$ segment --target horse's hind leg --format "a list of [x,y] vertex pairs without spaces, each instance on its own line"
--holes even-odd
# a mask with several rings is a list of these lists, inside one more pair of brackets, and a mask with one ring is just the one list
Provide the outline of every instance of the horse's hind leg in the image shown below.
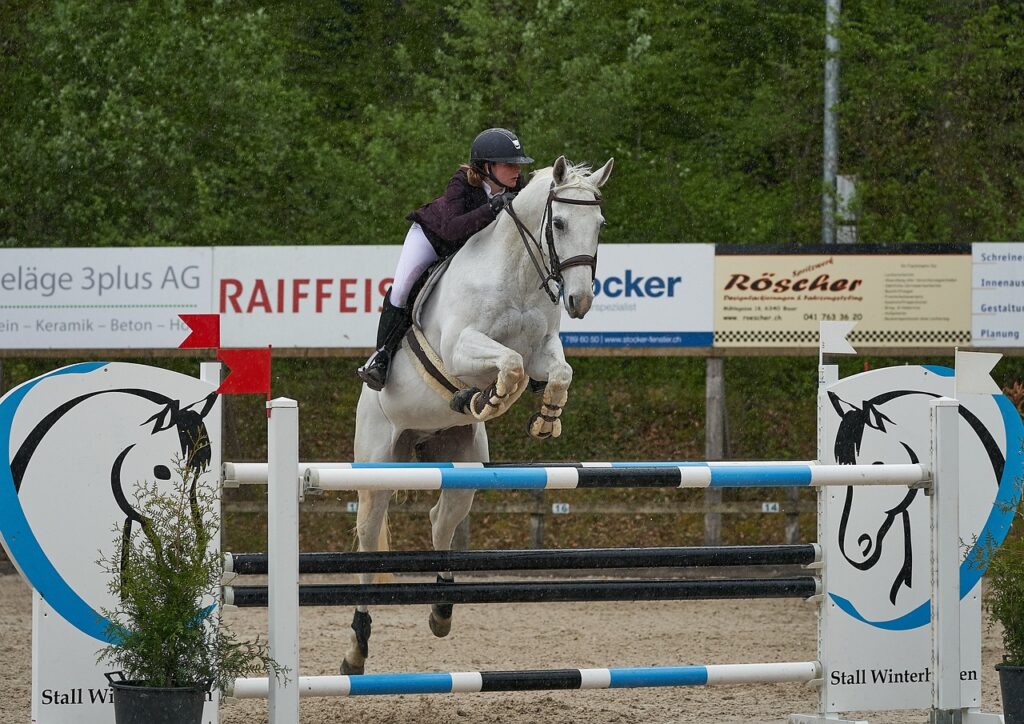
[[[386,537],[385,522],[391,491],[360,491],[356,526],[359,551],[371,551],[386,549]],[[358,605],[354,613],[351,627],[350,646],[341,663],[341,673],[345,675],[355,675],[364,673],[372,622],[367,605]],[[360,573],[359,577],[361,585],[366,585],[372,582],[374,573]]]
[[[485,462],[489,459],[486,434],[482,422],[472,425],[448,430],[441,433],[422,449],[425,457],[433,461],[471,462]],[[440,493],[438,501],[430,511],[433,546],[435,550],[450,550],[456,528],[468,515],[474,498],[475,490],[446,489]],[[432,604],[429,621],[430,630],[438,637],[447,636],[451,628],[453,612],[453,605],[449,603]],[[454,577],[451,571],[438,572],[437,583],[454,583]]]
[[[364,389],[358,404],[354,454],[356,462],[383,462],[408,461],[412,454],[411,446],[397,435],[380,410],[377,395]],[[387,510],[392,491],[360,491],[356,528],[359,551],[387,550]],[[354,613],[349,648],[341,663],[341,673],[346,675],[363,674],[365,667],[372,622],[367,605],[358,605]],[[361,584],[366,585],[372,582],[374,573],[363,573],[358,575]]]
[[[472,504],[475,490],[446,490],[441,492],[437,503],[430,511],[430,518],[432,526],[432,539],[435,550],[450,550],[456,527],[468,514]],[[436,637],[445,637],[450,632],[453,612],[453,603],[432,604],[429,620],[430,629]],[[454,583],[454,576],[450,571],[438,572],[437,583]]]

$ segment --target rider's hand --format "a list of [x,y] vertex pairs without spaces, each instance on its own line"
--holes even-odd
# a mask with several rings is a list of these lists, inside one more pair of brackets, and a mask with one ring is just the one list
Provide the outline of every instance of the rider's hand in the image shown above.
[[500,212],[503,209],[511,205],[512,201],[515,197],[516,193],[510,190],[507,190],[492,197],[489,202],[492,211],[496,214]]

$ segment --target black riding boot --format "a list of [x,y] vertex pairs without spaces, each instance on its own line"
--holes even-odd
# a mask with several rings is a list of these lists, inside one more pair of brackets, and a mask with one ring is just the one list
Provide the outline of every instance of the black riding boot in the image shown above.
[[357,370],[357,374],[372,390],[379,391],[383,388],[386,382],[391,359],[399,347],[403,337],[411,325],[411,316],[405,308],[396,307],[390,303],[390,289],[385,297],[378,326],[377,339],[377,349],[364,365]]

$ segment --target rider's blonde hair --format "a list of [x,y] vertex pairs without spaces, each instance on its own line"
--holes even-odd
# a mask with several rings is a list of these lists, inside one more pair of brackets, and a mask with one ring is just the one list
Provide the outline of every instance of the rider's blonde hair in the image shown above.
[[472,165],[464,164],[459,167],[467,172],[467,179],[470,185],[476,187],[482,187],[484,178]]

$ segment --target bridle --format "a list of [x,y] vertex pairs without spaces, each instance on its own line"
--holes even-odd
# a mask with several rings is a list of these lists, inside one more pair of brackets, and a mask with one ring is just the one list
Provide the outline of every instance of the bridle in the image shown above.
[[[603,202],[601,196],[595,193],[595,198],[591,200],[566,198],[557,196],[554,182],[552,181],[542,219],[547,245],[549,266],[544,262],[542,246],[514,211],[512,204],[506,205],[505,209],[516,225],[525,248],[541,280],[540,289],[544,290],[552,302],[557,305],[563,283],[562,272],[566,269],[577,266],[590,266],[593,278],[596,274],[597,256],[584,254],[574,256],[561,261],[554,246],[552,206],[554,202],[577,205],[592,206],[600,206]],[[550,284],[553,280],[557,286],[557,291],[552,291]]]

